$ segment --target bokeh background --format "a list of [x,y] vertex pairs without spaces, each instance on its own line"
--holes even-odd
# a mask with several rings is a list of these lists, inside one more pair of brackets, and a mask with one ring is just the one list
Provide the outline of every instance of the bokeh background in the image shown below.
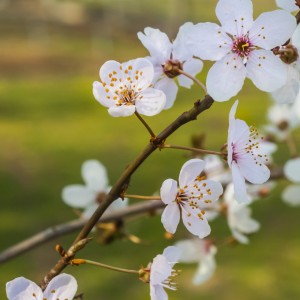
[[[178,29],[184,22],[216,21],[214,10],[217,0],[106,0],[66,1],[44,0],[0,0],[0,190],[1,198],[0,221],[0,251],[45,228],[76,218],[74,212],[61,201],[61,190],[65,185],[82,182],[80,171],[82,162],[88,159],[97,159],[107,166],[111,184],[115,181],[126,166],[141,150],[149,140],[145,130],[135,118],[113,118],[92,97],[92,82],[98,79],[98,70],[105,61],[111,59],[123,61],[148,55],[135,34],[148,26],[159,28],[174,39]],[[300,219],[300,208],[290,208],[281,201],[281,191],[286,182],[280,182],[271,196],[254,204],[254,217],[261,222],[262,229],[252,237],[249,246],[221,247],[217,255],[218,268],[213,279],[201,286],[192,286],[191,279],[197,264],[179,267],[185,270],[179,279],[179,291],[170,293],[170,299],[262,299],[300,299],[300,241],[299,237]],[[127,221],[127,230],[141,238],[145,243],[137,245],[121,239],[108,246],[91,243],[79,256],[122,267],[135,268],[146,264],[167,245],[174,242],[164,240],[164,232],[159,216],[152,217],[145,216]],[[70,267],[65,271],[77,277],[80,292],[84,292],[84,299],[149,299],[149,287],[130,275],[108,271],[91,266]],[[5,299],[5,283],[20,275],[38,282],[59,258],[53,247],[58,242],[67,248],[74,238],[74,234],[53,241],[0,266],[0,299]],[[165,178],[177,178],[179,170],[187,158],[185,153],[173,150],[165,150],[154,154],[131,179],[130,193],[150,195],[157,191]],[[206,147],[217,150],[226,142],[228,113],[233,101],[217,103],[197,120],[178,130],[169,141],[175,144],[189,145],[191,134],[206,133]],[[240,104],[237,116],[258,127],[267,121],[265,112],[271,101],[267,95],[259,91],[248,81],[239,96]],[[152,118],[145,118],[157,133],[182,112],[192,106],[193,101],[203,96],[202,91],[194,86],[191,90],[181,89],[174,107]],[[212,223],[213,236],[222,240],[230,234],[225,219],[221,219]],[[255,16],[264,11],[277,8],[273,0],[264,1],[254,0]],[[275,156],[277,163],[283,162],[289,153],[283,144]],[[174,240],[185,238],[186,231],[181,227]],[[199,77],[204,83],[209,63]]]

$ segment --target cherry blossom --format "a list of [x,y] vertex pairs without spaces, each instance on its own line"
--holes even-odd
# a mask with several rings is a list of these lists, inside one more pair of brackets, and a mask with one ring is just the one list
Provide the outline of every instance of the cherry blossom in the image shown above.
[[282,198],[284,202],[291,206],[299,206],[300,204],[300,185],[294,184],[292,184],[285,188],[282,194]]
[[150,292],[151,300],[167,300],[168,296],[164,289],[167,288],[172,290],[176,290],[176,284],[174,281],[174,277],[178,275],[178,273],[173,267],[178,261],[181,252],[179,248],[174,246],[170,246],[165,248],[162,254],[157,255],[153,260],[153,262],[148,264],[147,268],[142,268],[140,271],[140,279],[145,282],[150,284]]
[[141,114],[148,116],[152,116],[161,112],[165,105],[166,97],[164,93],[160,90],[152,88],[152,84],[154,73],[153,65],[147,59],[139,58],[122,64],[116,61],[107,61],[100,69],[100,76],[101,82],[93,82],[93,94],[97,101],[108,109],[109,114],[115,117],[123,116],[124,117],[132,115],[136,111]]
[[216,62],[209,71],[207,77],[207,92],[217,101],[225,101],[236,95],[241,89],[244,83],[246,77],[250,78],[256,87],[263,91],[272,92],[284,85],[287,79],[287,71],[282,61],[271,51],[274,47],[282,45],[290,38],[296,27],[296,21],[294,17],[287,12],[282,10],[278,10],[261,14],[254,22],[253,19],[253,6],[251,0],[220,0],[217,5],[216,10],[216,14],[222,26],[211,23],[200,23],[194,26],[194,35],[195,47],[194,54],[205,60],[211,60]]
[[192,239],[187,240],[181,240],[174,245],[181,250],[181,254],[179,258],[179,262],[184,263],[199,263],[198,268],[194,276],[193,280],[193,284],[198,285],[202,284],[211,278],[215,272],[216,266],[215,256],[217,252],[217,248],[208,240]]
[[[232,183],[226,187],[224,194],[224,200],[226,205],[226,209],[228,224],[234,238],[241,243],[245,244],[249,243],[249,238],[245,235],[258,231],[261,225],[255,220],[251,218],[251,210],[249,206],[250,200],[247,204],[243,203],[238,203],[235,198],[234,193],[234,188]],[[251,199],[252,200],[249,195],[249,200]]]
[[228,139],[227,143],[228,151],[228,155],[227,159],[229,167],[231,168],[234,187],[235,197],[239,203],[248,202],[248,197],[246,191],[245,179],[254,184],[261,184],[267,181],[270,176],[270,172],[265,163],[268,161],[267,154],[263,152],[260,146],[261,142],[261,139],[256,129],[247,125],[246,122],[235,118],[236,108],[237,110],[238,101],[236,101],[230,110],[229,119]]
[[60,274],[52,279],[49,283],[44,293],[41,288],[35,283],[23,277],[18,277],[11,281],[6,284],[6,293],[9,300],[72,300],[76,293],[77,289],[77,283],[76,279],[72,276],[67,274]]
[[[72,207],[79,208],[84,210],[81,216],[87,220],[92,215],[111,188],[108,184],[108,178],[106,168],[99,161],[95,160],[88,160],[83,163],[81,170],[81,174],[84,181],[86,185],[79,184],[75,184],[67,186],[63,189],[62,194],[62,198],[64,202],[68,205]],[[106,211],[105,214],[113,212],[120,209],[125,208],[128,204],[128,199],[126,198],[123,200],[119,198],[113,202]]]
[[192,85],[193,81],[187,77],[178,73],[178,68],[193,76],[195,76],[202,70],[203,64],[201,60],[193,58],[192,47],[190,46],[190,42],[188,34],[193,26],[193,23],[188,22],[181,26],[175,40],[171,42],[166,34],[157,29],[149,27],[144,29],[144,33],[140,32],[138,33],[138,37],[144,46],[149,51],[150,55],[148,58],[154,65],[155,74],[154,79],[155,87],[162,90],[166,94],[167,100],[165,109],[172,107],[177,95],[178,88],[174,80],[177,76],[179,85],[188,88]]
[[203,160],[199,159],[191,159],[182,166],[179,176],[179,189],[177,186],[177,182],[172,179],[168,179],[163,182],[160,192],[162,201],[167,205],[162,214],[161,220],[167,232],[171,233],[175,233],[180,219],[180,214],[181,214],[183,222],[188,231],[202,239],[209,234],[211,230],[205,215],[206,211],[205,210],[210,208],[214,202],[218,200],[223,191],[222,185],[218,182],[210,180],[206,180],[205,177],[200,175],[204,168],[205,164]]
[[273,50],[281,59],[284,62],[287,69],[287,82],[280,88],[273,92],[272,91],[272,96],[274,100],[278,103],[294,103],[297,96],[299,92],[300,84],[300,77],[299,73],[300,67],[300,60],[299,56],[300,50],[300,25],[298,25],[296,29],[291,38],[290,43],[284,46],[279,47]]
[[290,12],[292,12],[298,10],[299,10],[299,8],[296,4],[296,0],[275,0],[277,5],[277,6]]
[[270,123],[264,127],[265,131],[270,134],[273,135],[280,141],[286,140],[291,131],[300,125],[300,118],[297,114],[299,98],[293,105],[287,104],[275,104],[270,107],[268,111],[268,118]]

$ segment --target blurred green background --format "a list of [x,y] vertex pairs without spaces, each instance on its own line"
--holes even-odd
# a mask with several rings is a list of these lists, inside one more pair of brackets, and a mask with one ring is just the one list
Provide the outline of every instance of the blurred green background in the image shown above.
[[[135,34],[148,26],[159,28],[174,39],[179,27],[186,21],[216,21],[214,10],[217,0],[89,0],[85,1],[23,0],[0,0],[0,184],[1,198],[0,221],[0,246],[1,250],[45,228],[75,218],[75,214],[61,200],[61,190],[65,185],[82,182],[80,171],[82,162],[88,159],[97,159],[107,166],[111,184],[115,181],[129,162],[137,155],[148,141],[148,136],[136,118],[113,118],[92,97],[92,82],[98,79],[98,69],[108,59],[123,61],[148,55]],[[300,269],[299,208],[292,209],[283,203],[280,194],[284,181],[273,192],[272,196],[254,204],[254,217],[261,222],[262,229],[252,237],[249,246],[221,247],[217,255],[218,268],[213,279],[201,286],[194,287],[190,282],[197,265],[180,266],[184,271],[178,280],[180,290],[169,293],[171,299],[254,299],[300,299]],[[144,217],[128,221],[127,230],[144,240],[145,244],[135,245],[127,241],[117,241],[107,247],[92,242],[79,256],[121,267],[134,268],[145,265],[171,242],[164,240],[164,232],[159,216]],[[80,292],[84,292],[84,299],[149,299],[149,287],[132,276],[87,266],[70,267],[65,271],[77,277]],[[22,275],[38,283],[58,258],[53,246],[58,242],[67,248],[74,238],[74,234],[49,243],[0,266],[0,299],[5,299],[5,282]],[[165,178],[177,178],[179,170],[187,158],[185,153],[173,150],[154,153],[132,178],[129,193],[150,195],[157,191]],[[228,113],[233,101],[217,103],[197,120],[178,130],[170,139],[170,143],[188,145],[192,134],[206,133],[206,147],[217,150],[226,142]],[[240,102],[237,116],[258,127],[265,122],[265,110],[271,102],[266,94],[260,92],[248,81],[239,96]],[[203,96],[202,91],[194,86],[191,90],[181,89],[173,108],[147,120],[155,132],[159,132],[183,111],[190,108],[195,100]],[[212,223],[213,235],[223,239],[230,234],[225,220],[221,219]],[[274,0],[263,1],[255,0],[255,16],[268,9],[275,9]],[[277,162],[283,162],[288,152],[283,145],[275,156]],[[175,240],[186,237],[181,224]],[[199,77],[204,83],[209,63]]]

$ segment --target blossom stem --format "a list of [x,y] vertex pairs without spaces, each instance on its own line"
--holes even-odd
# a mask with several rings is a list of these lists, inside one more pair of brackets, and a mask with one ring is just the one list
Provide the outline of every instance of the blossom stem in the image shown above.
[[298,153],[296,143],[292,135],[290,134],[289,134],[286,139],[286,141],[291,157],[293,157],[293,158],[298,156]]
[[122,198],[124,195],[124,197],[128,198],[132,198],[146,200],[161,200],[161,197],[157,196],[147,196],[137,195],[125,194],[123,195],[122,194]]
[[156,136],[150,127],[146,122],[136,110],[135,113],[135,114],[145,127],[150,134],[152,138],[155,138]]
[[[78,264],[84,264],[84,263],[93,265],[104,268],[120,272],[132,274],[139,274],[139,271],[137,270],[133,270],[121,268],[116,267],[112,266],[97,262],[89,260],[83,259],[79,259],[79,261],[81,260],[82,262]],[[74,259],[76,265],[76,258],[75,260]]]
[[190,147],[181,146],[166,144],[164,144],[160,147],[163,148],[169,148],[183,150],[193,151],[194,152],[206,154],[212,154],[222,156],[224,156],[224,153],[215,151],[208,150],[196,148]]
[[192,80],[204,90],[205,94],[207,94],[207,90],[205,85],[203,83],[193,76],[180,69],[178,69],[178,72],[183,75],[191,79]]

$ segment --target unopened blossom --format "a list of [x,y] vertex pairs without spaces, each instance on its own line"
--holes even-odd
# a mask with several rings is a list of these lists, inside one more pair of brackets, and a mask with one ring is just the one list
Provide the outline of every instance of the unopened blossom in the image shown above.
[[283,141],[287,138],[291,131],[300,125],[300,115],[298,118],[297,111],[297,107],[300,97],[293,105],[289,104],[274,104],[269,108],[268,113],[269,124],[264,127],[265,131],[270,134],[275,136],[279,141]]
[[44,291],[35,283],[23,277],[19,277],[7,283],[6,284],[6,293],[9,300],[73,300],[77,290],[77,283],[76,279],[72,276],[67,274],[60,274],[52,279],[49,283],[47,287]]
[[285,84],[280,88],[271,93],[274,100],[278,103],[294,103],[299,92],[300,86],[300,73],[299,75],[300,67],[300,60],[299,56],[300,50],[300,25],[298,25],[290,40],[290,41],[287,45],[278,47],[273,50],[275,54],[277,54],[284,63],[286,67],[287,71],[287,80]]
[[178,89],[174,79],[177,78],[179,85],[188,88],[192,85],[193,81],[187,77],[179,74],[178,70],[182,70],[195,77],[202,69],[203,65],[202,61],[193,57],[193,49],[190,45],[190,41],[188,35],[194,25],[190,21],[181,26],[175,40],[171,42],[166,34],[157,29],[149,27],[144,29],[144,33],[140,32],[138,33],[138,37],[144,46],[150,53],[150,57],[147,57],[154,65],[155,74],[154,79],[155,87],[162,90],[166,94],[167,100],[165,108],[166,109],[170,108],[175,101]]
[[204,239],[205,240],[195,239],[189,239],[187,240],[182,240],[174,244],[181,250],[181,254],[179,258],[179,262],[184,263],[198,263],[198,267],[193,279],[193,284],[198,285],[202,284],[211,278],[215,272],[216,266],[215,256],[217,252],[217,248],[213,245],[211,241]]
[[102,65],[99,71],[101,82],[93,82],[93,92],[94,96],[103,106],[108,107],[109,114],[115,117],[123,116],[124,117],[129,116],[137,112],[142,115],[151,116],[158,114],[165,107],[166,97],[164,93],[160,90],[152,88],[152,84],[154,73],[153,65],[147,59],[139,58],[124,63],[120,63],[116,61],[108,61]]
[[[244,244],[250,243],[248,238],[247,235],[255,232],[260,229],[260,224],[255,220],[251,218],[251,208],[247,205],[251,202],[245,203],[238,203],[235,198],[233,184],[229,184],[226,188],[224,195],[224,201],[226,206],[226,210],[228,225],[231,231],[234,238],[241,243]],[[248,200],[251,200],[250,195]]]
[[194,34],[195,49],[194,53],[202,59],[216,61],[208,73],[206,82],[208,94],[212,96],[216,101],[225,101],[236,95],[241,89],[244,83],[246,77],[252,80],[255,86],[261,90],[268,92],[272,92],[284,85],[287,79],[287,71],[282,61],[272,51],[272,49],[285,43],[292,35],[296,27],[296,20],[292,15],[283,10],[278,10],[261,14],[254,22],[253,19],[253,6],[251,0],[220,0],[217,5],[216,10],[216,14],[222,26],[212,23],[200,23],[195,25]]
[[152,263],[149,263],[147,267],[140,270],[140,279],[144,282],[150,284],[150,294],[151,300],[167,300],[168,296],[164,288],[167,288],[173,290],[177,289],[174,279],[179,273],[173,268],[178,261],[181,252],[179,248],[174,246],[170,246],[164,249],[163,254],[159,254],[154,258]]
[[299,0],[275,0],[277,5],[277,6],[290,12],[292,12],[298,10],[299,10],[299,5],[296,5],[297,1],[300,5],[300,1]]
[[209,235],[211,230],[206,217],[206,210],[212,208],[214,202],[218,200],[223,191],[222,185],[218,182],[205,179],[205,176],[201,176],[201,172],[203,171],[205,164],[203,160],[199,159],[191,159],[182,166],[179,176],[179,187],[177,186],[177,182],[172,179],[168,179],[163,182],[160,192],[161,198],[166,205],[162,215],[161,220],[166,231],[173,234],[175,233],[180,220],[180,214],[182,217],[182,221],[189,232],[201,238]]
[[256,184],[261,184],[267,181],[270,176],[270,172],[266,164],[268,160],[267,154],[263,152],[260,146],[261,142],[258,132],[255,128],[248,126],[245,121],[235,118],[236,108],[237,110],[238,101],[236,101],[230,111],[229,118],[228,141],[227,139],[228,154],[227,158],[228,164],[231,169],[234,187],[235,197],[238,202],[242,203],[248,202],[248,197],[246,191],[245,179],[251,183]]
[[[69,185],[64,188],[62,192],[62,197],[64,202],[68,205],[75,208],[83,209],[82,218],[88,219],[94,212],[110,190],[106,168],[99,161],[95,160],[88,160],[83,163],[81,169],[81,174],[85,184],[77,184]],[[105,213],[113,212],[120,209],[125,208],[128,204],[128,199],[123,199],[119,198],[113,202],[106,211]]]

